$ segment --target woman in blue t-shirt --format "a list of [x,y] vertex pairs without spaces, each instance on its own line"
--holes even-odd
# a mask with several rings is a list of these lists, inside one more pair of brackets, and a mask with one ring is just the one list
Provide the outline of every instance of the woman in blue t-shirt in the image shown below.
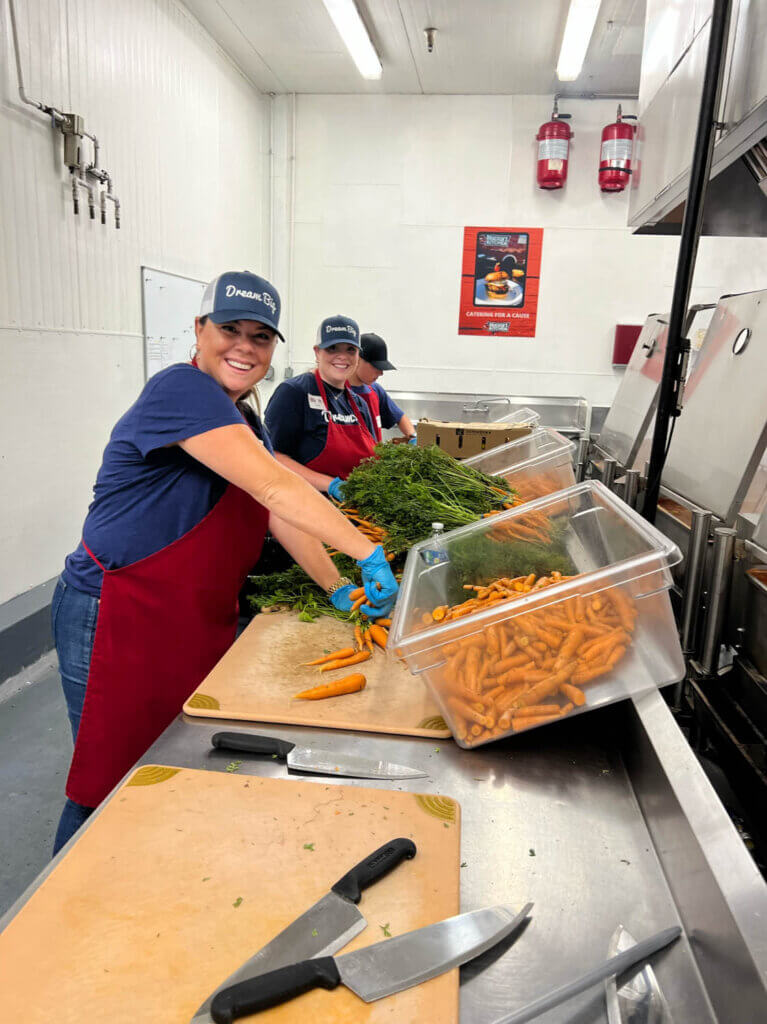
[[54,844],[57,852],[164,729],[235,638],[238,594],[247,574],[257,560],[267,528],[317,583],[326,588],[336,608],[350,611],[352,584],[340,576],[322,541],[358,560],[372,616],[387,613],[398,589],[381,547],[375,547],[309,485],[277,461],[258,415],[241,402],[267,373],[279,332],[280,297],[268,281],[248,272],[222,274],[207,286],[195,325],[196,349],[194,363],[172,365],[151,378],[132,407],[118,420],[107,443],[79,546],[68,557],[52,601],[52,627],[75,748],[67,784],[67,800]]
[[318,490],[340,500],[343,481],[362,460],[372,456],[377,437],[371,412],[365,400],[353,394],[347,382],[356,369],[360,350],[359,328],[354,320],[338,315],[324,319],[319,327],[314,351],[318,369],[284,381],[273,393],[266,411],[266,421],[277,459],[302,477]]

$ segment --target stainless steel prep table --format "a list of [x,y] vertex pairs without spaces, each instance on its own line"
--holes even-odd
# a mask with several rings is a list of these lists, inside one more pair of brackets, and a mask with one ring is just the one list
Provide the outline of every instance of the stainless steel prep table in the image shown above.
[[[636,703],[626,702],[512,741],[465,752],[449,741],[258,725],[258,731],[348,752],[384,757],[423,768],[430,777],[381,787],[449,794],[462,805],[462,911],[497,902],[535,902],[532,921],[514,945],[492,952],[462,970],[461,1021],[467,1024],[489,1024],[605,957],[612,930],[621,922],[638,939],[679,921],[689,936],[655,958],[655,969],[676,1024],[767,1020],[767,890],[659,694],[653,693]],[[242,723],[178,718],[140,761],[223,771],[234,755],[210,750],[210,736],[220,728],[243,728]],[[605,1024],[603,989],[595,989],[540,1018],[542,1024]],[[286,777],[285,769],[273,761],[243,756],[239,773]],[[4,919],[16,913],[45,876],[45,871]],[[316,776],[319,783],[365,784]]]

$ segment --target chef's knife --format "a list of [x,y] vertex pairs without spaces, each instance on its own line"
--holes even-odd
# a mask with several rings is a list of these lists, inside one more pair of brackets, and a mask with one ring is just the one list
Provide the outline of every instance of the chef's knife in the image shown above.
[[485,952],[513,931],[529,913],[532,904],[528,903],[518,914],[509,906],[501,905],[459,915],[338,957],[325,957],[303,961],[242,982],[218,994],[213,1000],[211,1014],[215,1024],[230,1024],[241,1017],[267,1009],[318,987],[333,989],[342,983],[366,1002],[371,1002],[424,982]]
[[289,769],[304,772],[361,778],[396,780],[424,777],[427,773],[407,766],[307,747],[300,747],[290,742],[278,738],[241,732],[219,732],[213,735],[211,742],[214,747],[248,753],[270,755],[279,760],[285,760]]
[[390,872],[404,860],[414,858],[417,848],[410,839],[397,838],[380,847],[350,870],[317,902],[289,925],[217,987],[195,1013],[190,1024],[212,1024],[211,1004],[217,993],[237,983],[302,959],[329,955],[341,949],[366,927],[367,922],[357,907],[363,890]]
[[535,1000],[522,1009],[495,1022],[495,1024],[524,1024],[536,1018],[546,1011],[562,1003],[612,975],[618,975],[635,965],[645,960],[651,955],[676,940],[681,933],[680,926],[674,926],[657,933],[615,956],[568,983]]

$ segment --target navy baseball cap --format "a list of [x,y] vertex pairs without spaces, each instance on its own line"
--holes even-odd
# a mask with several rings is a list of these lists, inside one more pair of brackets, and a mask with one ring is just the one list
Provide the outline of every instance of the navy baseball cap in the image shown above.
[[380,371],[395,370],[396,368],[388,359],[388,353],[385,341],[378,335],[374,333],[366,333],[361,336],[361,358]]
[[216,325],[238,320],[254,320],[274,330],[281,340],[285,340],[278,328],[281,304],[279,295],[276,289],[262,277],[247,271],[225,272],[210,282],[205,289],[200,310],[200,316],[208,316]]
[[323,320],[318,329],[317,334],[316,344],[321,350],[339,343],[350,344],[359,349],[360,347],[359,328],[356,322],[350,318],[342,315],[336,315]]

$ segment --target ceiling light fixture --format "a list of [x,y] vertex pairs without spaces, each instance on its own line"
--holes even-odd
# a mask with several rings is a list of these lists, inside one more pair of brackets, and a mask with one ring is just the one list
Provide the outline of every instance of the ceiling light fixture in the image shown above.
[[363,78],[373,80],[382,78],[382,65],[354,0],[322,0],[352,58]]
[[570,0],[570,4],[557,67],[557,76],[560,81],[574,81],[580,74],[599,11],[601,0]]

